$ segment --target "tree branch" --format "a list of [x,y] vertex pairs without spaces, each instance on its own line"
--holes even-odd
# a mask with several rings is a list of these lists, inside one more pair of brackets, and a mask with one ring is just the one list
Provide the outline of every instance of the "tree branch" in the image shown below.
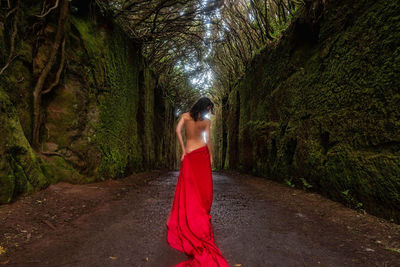
[[36,15],[36,17],[42,18],[46,16],[54,9],[58,8],[59,2],[59,0],[56,0],[56,2],[54,6],[48,9],[49,10],[45,13],[40,15]]

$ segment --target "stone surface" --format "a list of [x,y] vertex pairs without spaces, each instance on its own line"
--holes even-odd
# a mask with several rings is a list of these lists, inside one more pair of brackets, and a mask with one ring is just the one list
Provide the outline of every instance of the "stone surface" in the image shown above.
[[219,168],[231,168],[277,180],[301,188],[308,187],[356,209],[362,209],[390,220],[400,221],[400,78],[400,7],[397,1],[343,1],[329,1],[318,23],[312,22],[310,18],[297,17],[275,46],[265,48],[254,60],[244,76],[229,94],[227,109],[220,111],[216,120],[227,120],[226,129],[219,127],[216,164]]
[[[19,20],[16,54],[20,55],[0,77],[1,110],[0,139],[0,204],[9,202],[19,194],[42,188],[48,184],[64,181],[75,183],[85,183],[91,181],[120,178],[132,173],[157,168],[173,167],[176,163],[175,152],[174,124],[176,119],[174,115],[175,107],[164,99],[164,88],[159,85],[158,78],[148,65],[141,52],[141,47],[127,36],[116,24],[98,15],[97,17],[82,15],[78,9],[85,4],[74,7],[72,1],[66,33],[65,65],[58,85],[42,97],[41,147],[35,153],[29,145],[32,134],[32,94],[38,75],[46,64],[55,36],[57,16],[46,16],[46,25],[38,43],[36,34],[31,34],[29,24],[40,11],[40,3],[36,1],[24,1],[18,12]],[[3,66],[8,55],[8,48],[3,39],[7,37],[1,27],[0,32],[0,65]],[[53,82],[60,63],[61,54],[58,54],[56,63],[44,86],[44,91]]]

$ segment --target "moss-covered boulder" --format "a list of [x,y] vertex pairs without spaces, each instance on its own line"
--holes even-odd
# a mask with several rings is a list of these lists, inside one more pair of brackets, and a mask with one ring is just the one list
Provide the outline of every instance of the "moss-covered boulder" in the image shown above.
[[26,139],[20,123],[17,111],[4,91],[0,88],[0,162],[0,203],[5,203],[10,202],[13,198],[19,194],[42,188],[48,185],[49,183],[43,172],[40,159],[31,148],[29,143]]

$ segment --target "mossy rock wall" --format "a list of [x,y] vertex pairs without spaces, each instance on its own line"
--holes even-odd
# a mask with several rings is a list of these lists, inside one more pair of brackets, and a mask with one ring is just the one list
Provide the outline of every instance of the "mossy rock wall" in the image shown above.
[[254,60],[243,78],[229,95],[227,136],[228,145],[225,163],[216,163],[227,168],[232,168],[281,181],[291,185],[312,189],[354,208],[363,209],[374,214],[400,223],[400,45],[400,6],[398,1],[373,1],[369,0],[355,1],[329,1],[318,23],[309,18],[297,18],[274,47],[267,47]]
[[[149,67],[141,52],[141,46],[130,39],[117,25],[102,17],[85,16],[71,4],[65,37],[66,42],[65,65],[59,84],[50,93],[43,95],[43,123],[41,129],[41,145],[39,151],[34,152],[30,145],[32,130],[32,93],[38,76],[47,62],[57,26],[57,11],[53,12],[46,19],[41,41],[37,42],[36,35],[29,34],[29,25],[41,11],[40,3],[26,0],[18,11],[19,23],[16,52],[19,56],[0,77],[1,110],[0,119],[0,203],[7,203],[20,194],[29,192],[59,181],[66,181],[74,183],[84,183],[99,180],[119,178],[137,172],[158,168],[167,168],[175,165],[175,141],[173,128],[175,124],[174,107],[163,98],[164,89],[159,86],[157,75]],[[9,21],[0,30],[0,65],[4,66],[8,55]],[[59,54],[56,63],[45,84],[45,89],[53,82],[60,62]]]
[[11,102],[8,96],[0,86],[0,88],[0,148],[0,203],[10,202],[15,196],[21,193],[30,192],[37,188],[39,189],[43,188],[49,184],[49,180],[44,176],[42,168],[42,161],[31,148],[29,143],[24,135],[17,111]]

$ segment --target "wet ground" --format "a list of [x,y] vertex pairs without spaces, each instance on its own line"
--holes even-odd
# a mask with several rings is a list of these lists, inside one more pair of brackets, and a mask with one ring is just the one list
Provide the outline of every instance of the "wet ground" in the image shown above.
[[[60,183],[9,204],[0,206],[0,265],[15,266],[153,266],[168,267],[187,259],[185,255],[169,247],[166,241],[166,218],[172,203],[178,172],[154,172],[135,175],[122,179],[84,185],[75,185]],[[211,213],[216,243],[231,266],[255,267],[262,266],[400,266],[400,226],[375,217],[352,210],[317,194],[291,188],[269,180],[231,172],[215,173],[213,174],[214,184],[214,200]]]

